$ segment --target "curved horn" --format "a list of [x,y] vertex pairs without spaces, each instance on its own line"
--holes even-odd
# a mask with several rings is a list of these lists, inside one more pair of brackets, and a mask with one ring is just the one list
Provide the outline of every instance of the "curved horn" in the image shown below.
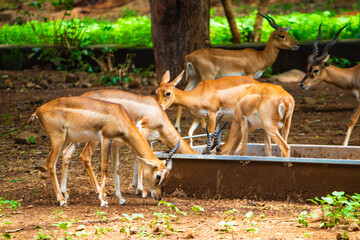
[[209,133],[208,128],[208,124],[206,124],[206,131],[208,142],[207,140],[207,145],[201,153],[203,155],[209,155],[211,152],[211,145],[212,139],[210,134]]
[[321,30],[322,22],[319,26],[318,33],[318,37],[316,41],[314,42],[313,47],[314,47],[313,52],[308,58],[308,64],[312,64],[314,62],[314,58],[317,56],[319,51],[318,50],[318,43],[320,42],[321,36]]
[[336,33],[335,38],[324,47],[323,54],[319,57],[314,60],[314,63],[317,64],[318,64],[325,59],[328,54],[329,50],[334,46],[337,41],[339,36],[341,32],[347,25],[346,25],[343,27]]
[[166,162],[168,162],[176,151],[177,151],[180,145],[180,138],[176,146],[170,151],[166,160]]
[[263,15],[263,14],[259,12],[260,15],[265,18],[274,29],[277,29],[281,27],[275,23],[275,20],[268,15]]

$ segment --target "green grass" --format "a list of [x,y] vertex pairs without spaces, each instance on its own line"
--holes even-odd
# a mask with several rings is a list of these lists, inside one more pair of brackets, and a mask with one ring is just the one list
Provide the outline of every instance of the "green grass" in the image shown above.
[[[284,27],[291,26],[289,32],[290,36],[297,40],[304,41],[313,41],[317,36],[317,30],[320,23],[323,23],[322,32],[322,40],[333,38],[338,29],[346,24],[348,25],[342,32],[339,39],[349,39],[360,38],[360,14],[353,16],[338,16],[334,13],[329,11],[322,11],[324,12],[302,13],[295,12],[288,15],[276,16],[272,16],[275,20],[277,24]],[[149,17],[145,16],[128,16],[130,17],[120,18],[113,22],[96,19],[85,19],[81,20],[77,19],[75,21],[86,26],[86,31],[83,37],[84,42],[91,45],[112,44],[137,45],[152,46],[151,35],[151,21]],[[44,45],[44,41],[34,34],[29,23],[22,25],[5,25],[0,28],[0,44],[17,44],[21,45],[36,44]],[[231,44],[231,34],[228,25],[227,18],[216,16],[210,19],[210,37],[212,44]],[[256,11],[247,16],[236,18],[236,22],[241,34],[243,42],[247,42],[249,33],[253,31]],[[49,42],[54,38],[54,25],[58,26],[59,22],[48,21],[46,22],[34,22],[35,28],[38,32],[44,32]],[[261,42],[266,42],[273,29],[264,19],[261,40]]]

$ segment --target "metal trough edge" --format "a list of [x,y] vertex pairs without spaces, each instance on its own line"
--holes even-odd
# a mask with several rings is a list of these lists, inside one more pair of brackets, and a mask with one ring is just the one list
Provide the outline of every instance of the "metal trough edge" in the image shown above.
[[[345,191],[347,194],[360,193],[360,160],[356,153],[360,151],[360,147],[327,146],[311,145],[291,145],[293,149],[305,147],[316,148],[327,151],[325,148],[329,148],[336,153],[343,152],[354,151],[355,159],[319,158],[307,158],[297,157],[293,158],[258,156],[203,155],[173,154],[173,168],[169,179],[165,188],[166,193],[175,196],[183,196],[199,198],[242,198],[258,200],[274,200],[303,202],[310,198],[325,196],[333,191]],[[166,159],[168,153],[154,152],[159,159]],[[256,147],[263,146],[258,144]]]

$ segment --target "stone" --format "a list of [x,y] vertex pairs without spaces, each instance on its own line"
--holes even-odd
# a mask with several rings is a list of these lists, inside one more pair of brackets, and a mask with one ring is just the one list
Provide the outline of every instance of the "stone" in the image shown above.
[[39,136],[35,133],[30,132],[26,131],[24,131],[16,136],[15,139],[14,138],[16,144],[35,144]]
[[349,232],[352,232],[359,231],[360,229],[359,225],[355,222],[354,222],[352,223],[351,223],[348,229]]
[[309,97],[304,97],[303,99],[305,103],[312,105],[315,105],[317,101],[316,100],[316,99]]
[[141,80],[140,78],[136,78],[132,80],[128,85],[130,89],[132,89],[141,88],[142,84]]
[[309,133],[313,132],[311,128],[305,125],[304,127],[303,125],[303,132],[305,133]]
[[310,212],[310,215],[309,222],[320,222],[323,218],[323,213],[321,209],[319,208],[315,209]]

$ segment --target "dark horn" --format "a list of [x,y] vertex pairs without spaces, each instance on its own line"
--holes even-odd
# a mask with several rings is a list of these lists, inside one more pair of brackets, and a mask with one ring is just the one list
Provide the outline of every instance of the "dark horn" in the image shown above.
[[208,128],[208,124],[206,124],[206,130],[207,138],[208,142],[207,140],[207,145],[201,153],[203,155],[209,155],[211,152],[211,145],[212,139],[210,134],[209,133]]
[[347,25],[346,25],[343,27],[336,33],[335,38],[324,47],[323,53],[320,57],[316,58],[314,62],[316,63],[314,64],[318,64],[325,59],[328,54],[329,50],[335,45],[341,32]]
[[180,145],[180,138],[177,144],[169,153],[166,161],[169,161],[173,155],[178,149]]
[[263,14],[259,12],[260,15],[265,18],[274,29],[277,29],[281,27],[275,23],[275,20],[268,15],[263,15]]
[[321,37],[321,30],[322,22],[319,26],[318,33],[318,37],[316,41],[314,42],[313,47],[314,47],[313,52],[308,58],[308,64],[312,64],[314,62],[314,58],[317,56],[319,51],[318,50],[318,45],[320,41]]

